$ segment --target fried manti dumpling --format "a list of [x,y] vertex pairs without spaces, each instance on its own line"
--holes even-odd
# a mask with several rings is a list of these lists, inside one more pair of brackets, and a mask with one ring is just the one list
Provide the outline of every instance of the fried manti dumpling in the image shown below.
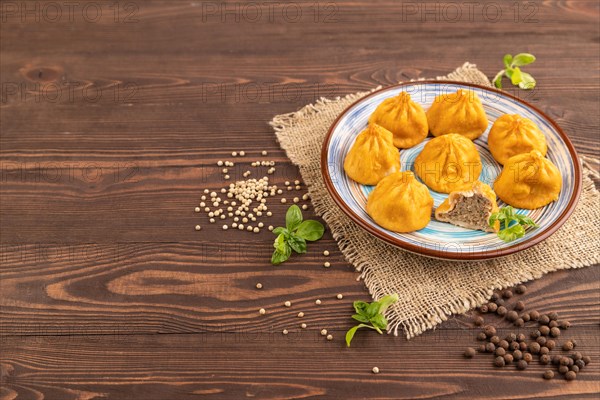
[[535,149],[545,156],[547,151],[547,144],[545,136],[534,122],[526,118],[516,115],[505,114],[497,119],[490,130],[488,137],[488,143],[490,151],[495,160],[504,165],[509,158],[517,154],[528,153]]
[[394,145],[399,148],[406,149],[414,146],[423,141],[428,134],[428,127],[427,118],[424,109],[418,104],[412,101],[410,95],[405,92],[401,92],[398,96],[384,100],[376,109],[370,117],[369,122],[378,124],[392,132]]
[[369,195],[366,208],[367,212],[375,222],[384,228],[396,232],[410,232],[424,228],[430,222],[433,205],[433,200],[426,186],[419,182],[411,172],[398,172],[384,178]]
[[476,92],[459,89],[456,93],[438,95],[427,112],[427,117],[429,129],[434,136],[439,136],[454,133],[459,134],[472,140],[476,139],[484,133],[488,125],[488,120],[481,102]]
[[558,199],[562,184],[562,177],[557,167],[536,150],[530,152],[513,156],[507,160],[502,171],[494,183],[494,189],[499,198],[511,206],[524,209],[535,209],[546,205]]
[[359,183],[366,185],[375,185],[386,176],[395,172],[400,171],[400,158],[398,150],[393,144],[392,133],[386,129],[376,124],[370,124],[364,131],[359,134],[344,160],[344,169],[349,177]]
[[458,134],[448,134],[433,139],[428,142],[415,160],[415,171],[422,181],[432,190],[443,193],[470,188],[479,177],[482,167],[480,156],[473,142],[465,137]]
[[491,215],[499,210],[496,200],[496,195],[490,186],[478,180],[474,182],[471,188],[467,190],[451,192],[449,195],[435,211],[435,217],[438,221],[447,222],[464,228],[492,232],[498,232],[500,223],[497,220],[492,228],[488,222]]

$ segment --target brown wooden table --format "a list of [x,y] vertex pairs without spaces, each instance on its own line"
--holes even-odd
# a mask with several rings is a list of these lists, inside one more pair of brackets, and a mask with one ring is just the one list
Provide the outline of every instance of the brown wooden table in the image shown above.
[[[523,301],[543,312],[556,311],[574,325],[568,333],[593,360],[575,382],[541,380],[543,367],[535,362],[526,372],[494,368],[488,355],[465,361],[461,352],[474,342],[475,331],[466,317],[457,317],[413,340],[360,331],[349,350],[343,344],[344,333],[350,326],[350,301],[369,297],[328,232],[307,254],[274,268],[269,262],[273,234],[223,231],[193,211],[204,187],[217,188],[222,178],[215,161],[229,158],[232,151],[246,150],[248,160],[265,150],[278,164],[275,181],[298,179],[298,171],[287,160],[267,122],[276,114],[293,111],[321,96],[331,97],[413,78],[442,76],[468,60],[491,77],[501,68],[504,53],[532,52],[539,60],[527,69],[539,82],[533,93],[507,88],[545,111],[563,127],[582,154],[597,155],[599,146],[599,10],[597,1],[467,2],[348,1],[276,3],[227,3],[196,1],[136,1],[115,3],[108,1],[69,3],[3,1],[0,32],[2,97],[0,125],[2,160],[0,318],[1,399],[139,399],[238,398],[283,399],[315,397],[388,399],[407,398],[596,398],[600,390],[599,271],[596,267],[553,273],[532,283]],[[330,249],[331,269],[322,268],[321,252]],[[305,311],[308,330],[299,329],[298,311]],[[334,334],[330,343],[318,334],[323,327]],[[276,220],[282,220],[283,204],[273,205]],[[269,311],[263,318],[256,312],[262,306]],[[265,287],[259,291],[253,287],[259,280]],[[282,307],[285,300],[294,301],[291,308]],[[380,367],[380,375],[370,373],[373,366]],[[193,230],[198,221],[204,230]]]

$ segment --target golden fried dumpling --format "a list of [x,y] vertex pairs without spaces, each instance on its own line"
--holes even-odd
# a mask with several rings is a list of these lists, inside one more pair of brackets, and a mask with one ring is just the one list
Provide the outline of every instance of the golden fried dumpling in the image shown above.
[[472,140],[477,138],[482,135],[487,128],[488,124],[488,120],[483,107],[481,101],[475,92],[466,90],[459,89],[456,93],[438,95],[427,112],[427,117],[429,129],[434,136],[439,136],[454,133],[462,135]]
[[498,232],[500,224],[497,220],[492,228],[488,222],[492,213],[498,212],[498,208],[496,200],[496,195],[490,186],[478,180],[477,179],[469,189],[461,191],[453,191],[449,195],[435,211],[435,218],[440,221],[449,223],[469,229],[480,230],[490,232]]
[[433,139],[428,142],[415,160],[415,171],[422,181],[430,188],[438,192],[445,193],[468,188],[478,179],[482,169],[482,163],[478,152],[472,141],[458,134],[448,134]]
[[502,171],[494,183],[494,189],[499,198],[508,204],[514,207],[526,209],[535,209],[546,205],[558,199],[562,184],[562,178],[559,170],[552,162],[547,159],[537,149],[533,151],[513,156],[507,160]]
[[419,182],[414,176],[412,172],[397,172],[382,179],[368,197],[366,211],[376,223],[386,229],[397,232],[410,232],[424,228],[430,222],[433,205],[433,200],[426,186]]
[[528,153],[533,150],[537,150],[545,157],[547,150],[547,145],[545,136],[533,121],[515,114],[516,115],[505,114],[497,119],[490,130],[488,137],[488,143],[490,151],[495,160],[504,165],[508,159],[516,154]]
[[386,129],[376,124],[370,124],[364,131],[359,134],[344,160],[344,169],[349,177],[359,183],[367,185],[375,185],[386,176],[395,172],[400,171],[400,159],[398,150],[393,144],[392,137],[392,133]]
[[378,124],[392,132],[394,145],[399,148],[409,148],[414,146],[423,141],[426,137],[428,133],[428,127],[426,114],[422,107],[418,104],[412,101],[410,95],[405,92],[401,92],[398,96],[384,100],[376,109],[370,117],[369,122]]

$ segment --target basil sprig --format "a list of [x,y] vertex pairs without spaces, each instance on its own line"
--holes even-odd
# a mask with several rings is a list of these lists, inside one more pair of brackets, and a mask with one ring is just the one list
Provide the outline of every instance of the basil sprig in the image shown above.
[[387,330],[388,322],[384,315],[385,312],[390,305],[396,302],[399,298],[397,294],[394,294],[385,296],[379,300],[369,303],[361,301],[355,301],[353,304],[356,314],[352,314],[352,318],[361,323],[348,330],[346,334],[346,343],[349,348],[350,344],[357,330],[361,328],[367,328],[375,330],[380,334],[383,334],[382,330]]
[[306,253],[307,249],[307,241],[314,241],[318,240],[323,236],[325,228],[319,221],[313,220],[307,220],[303,221],[303,217],[300,208],[296,205],[291,205],[286,214],[286,227],[277,227],[272,232],[278,236],[274,242],[274,251],[271,260],[272,264],[276,265],[285,261],[291,256],[292,250],[299,254]]
[[533,63],[536,59],[534,55],[527,53],[520,53],[513,57],[512,55],[508,54],[505,55],[503,60],[505,68],[506,69],[500,70],[493,80],[494,85],[498,88],[502,89],[502,78],[505,76],[510,79],[512,84],[526,90],[532,89],[535,87],[536,83],[535,79],[529,74],[521,70],[520,67]]
[[515,213],[514,207],[509,206],[501,208],[499,211],[491,215],[488,222],[490,227],[493,227],[496,221],[500,221],[500,230],[497,235],[504,241],[509,242],[515,240],[524,236],[526,226],[537,227],[539,226],[528,216]]

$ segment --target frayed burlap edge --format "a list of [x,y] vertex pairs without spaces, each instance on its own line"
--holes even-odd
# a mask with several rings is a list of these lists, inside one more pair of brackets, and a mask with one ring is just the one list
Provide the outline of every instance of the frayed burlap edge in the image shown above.
[[[538,278],[547,273],[561,269],[576,268],[600,263],[600,247],[596,239],[600,232],[596,224],[600,215],[598,207],[600,197],[591,178],[599,174],[584,161],[584,177],[581,199],[576,211],[567,223],[545,242],[517,254],[499,259],[471,263],[434,260],[400,250],[370,236],[341,212],[330,197],[321,178],[320,167],[321,144],[331,123],[351,103],[379,88],[329,100],[324,98],[295,112],[277,116],[270,122],[282,147],[294,164],[298,165],[304,181],[307,185],[315,210],[326,222],[346,259],[361,273],[358,279],[363,279],[374,300],[393,292],[399,293],[401,300],[388,310],[389,331],[396,335],[401,327],[408,339],[433,328],[453,314],[460,314],[487,302],[493,291]],[[487,77],[472,64],[466,63],[445,77],[436,78],[474,83],[491,86]]]

